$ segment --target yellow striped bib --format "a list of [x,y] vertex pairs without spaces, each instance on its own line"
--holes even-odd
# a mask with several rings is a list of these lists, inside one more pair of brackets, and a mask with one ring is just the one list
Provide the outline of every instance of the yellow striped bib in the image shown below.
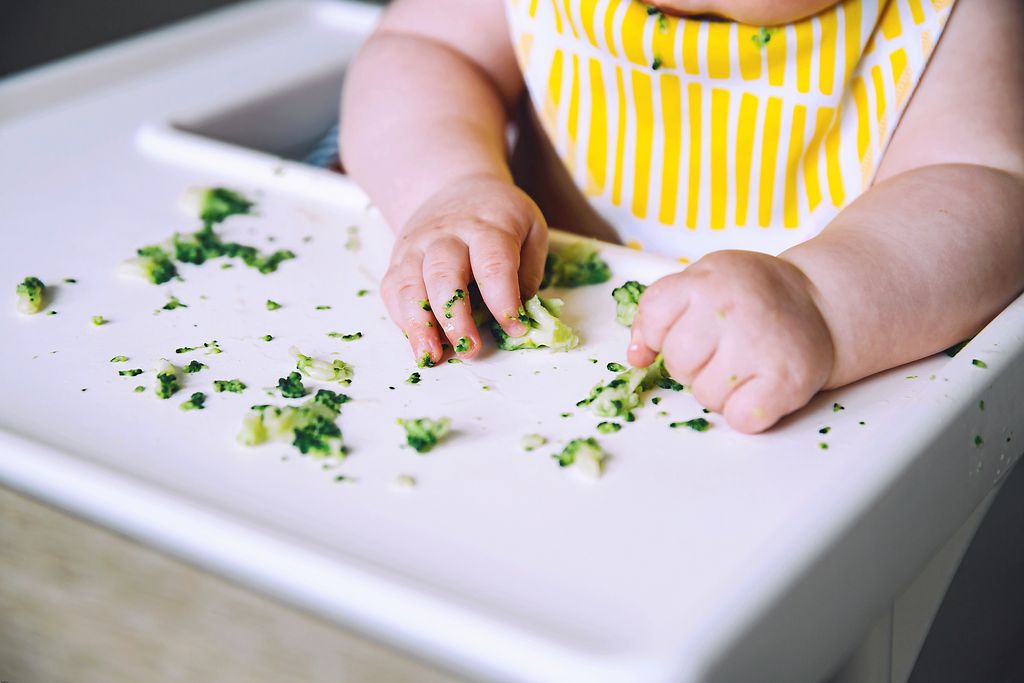
[[533,104],[552,143],[579,187],[627,244],[676,257],[685,262],[717,249],[735,248],[777,253],[818,233],[843,208],[870,185],[892,133],[947,21],[953,0],[846,0],[812,17],[790,25],[766,28],[710,19],[667,17],[636,0],[507,0],[507,10],[517,55]]

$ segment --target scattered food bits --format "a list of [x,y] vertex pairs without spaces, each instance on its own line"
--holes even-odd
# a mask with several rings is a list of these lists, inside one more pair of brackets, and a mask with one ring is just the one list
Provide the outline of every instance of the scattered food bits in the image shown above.
[[417,480],[410,475],[406,475],[399,475],[392,481],[392,488],[399,491],[412,491],[417,485]]
[[615,362],[610,362],[606,365],[606,369],[611,372],[619,373],[625,371],[626,367],[619,363]]
[[631,280],[612,290],[612,296],[616,304],[616,321],[620,324],[627,327],[631,327],[634,321],[638,308],[638,304],[640,297],[645,290],[647,286],[636,281]]
[[193,360],[183,367],[184,372],[190,374],[199,372],[203,369],[207,368],[207,365],[196,360]]
[[203,392],[194,392],[187,401],[183,402],[179,407],[183,410],[203,410],[206,396]]
[[220,393],[224,392],[237,393],[243,392],[248,386],[238,379],[232,379],[230,380],[214,380],[213,384],[215,392]]
[[821,428],[817,431],[821,434],[828,434],[831,428],[828,426],[826,426]]
[[435,366],[435,363],[431,357],[429,352],[424,352],[422,356],[417,360],[417,366],[421,368],[431,368]]
[[833,403],[832,409],[834,413],[839,412],[845,410],[844,406],[836,402],[837,403]]
[[462,363],[462,360],[458,358],[449,358],[447,361],[448,364],[458,364]]
[[286,378],[279,378],[277,384],[282,396],[286,398],[300,398],[306,395],[307,391],[301,381],[302,377],[300,373],[292,371]]
[[572,466],[583,477],[594,480],[601,477],[608,457],[594,437],[577,438],[570,441],[562,451],[551,456],[563,468]]
[[274,338],[271,334],[266,334],[261,337],[262,341],[268,342],[272,341]]
[[166,360],[162,360],[156,374],[157,384],[155,388],[155,392],[158,397],[162,399],[167,399],[181,389],[179,369]]
[[819,442],[819,448],[822,450],[827,450],[829,447],[827,443],[823,442]]
[[162,306],[162,310],[170,311],[175,309],[180,308],[188,307],[188,305],[180,301],[177,297],[172,295],[169,298],[167,302]]
[[597,424],[596,429],[603,434],[607,434],[617,432],[622,429],[622,425],[615,422],[603,421]]
[[135,387],[133,391],[136,393],[141,393],[145,392],[146,388],[146,387],[142,385],[139,385]]
[[669,424],[670,428],[674,428],[687,427],[694,431],[701,432],[707,431],[711,426],[710,422],[704,418],[696,418],[689,420],[672,422]]
[[368,294],[369,294],[370,290],[366,289],[361,289],[356,292],[356,296],[359,297],[364,297]]
[[450,430],[451,421],[446,416],[435,420],[430,418],[397,419],[397,423],[405,430],[407,444],[421,454],[429,452]]
[[347,334],[342,333],[338,332],[328,332],[327,336],[331,338],[335,338],[340,339],[344,341],[354,341],[362,338],[364,333],[358,332]]
[[267,298],[265,305],[267,310],[272,311],[282,308],[281,304]]
[[413,372],[405,381],[409,384],[417,384],[421,382],[421,377],[419,372]]
[[466,294],[464,290],[460,289],[455,289],[453,294],[444,305],[444,317],[450,320],[453,316],[452,310],[455,303],[466,298]]
[[983,369],[987,369],[987,363],[979,359],[972,359],[971,363],[976,367]]
[[471,349],[472,345],[471,341],[468,337],[462,336],[464,337],[460,337],[454,347],[454,351],[457,353],[466,353]]
[[104,316],[100,315],[94,315],[91,319],[92,324],[95,326],[101,326],[106,324],[109,322]]
[[137,368],[135,369],[131,369],[118,371],[118,376],[137,376],[143,373],[143,369]]
[[27,314],[34,314],[39,312],[45,307],[46,291],[46,286],[38,277],[32,276],[27,276],[23,281],[16,286],[16,294],[18,298],[17,305],[17,309],[20,313]]
[[315,310],[321,311],[324,310],[331,310],[333,306],[329,305],[317,305],[316,307],[315,305]]
[[109,362],[114,363],[119,363],[128,361],[130,359],[126,356],[122,355],[118,355],[111,358]]
[[521,443],[523,450],[530,452],[539,448],[547,444],[549,439],[539,434],[530,434],[523,436]]
[[973,442],[975,446],[975,447],[979,447],[983,446],[984,442],[983,437],[980,435],[976,435],[974,438]]

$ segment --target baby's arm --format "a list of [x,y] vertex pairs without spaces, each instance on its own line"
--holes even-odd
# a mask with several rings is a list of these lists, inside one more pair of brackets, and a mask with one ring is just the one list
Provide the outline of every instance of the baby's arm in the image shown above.
[[1017,0],[957,3],[935,55],[895,134],[873,187],[848,207],[820,235],[785,252],[777,258],[744,252],[721,252],[709,255],[683,272],[657,282],[642,297],[629,358],[636,364],[647,364],[655,351],[663,351],[670,371],[692,386],[695,397],[742,431],[759,432],[805,404],[819,389],[836,387],[938,351],[977,332],[1024,288],[1024,6]]
[[540,282],[546,250],[546,227],[537,207],[513,185],[506,161],[505,131],[509,110],[524,89],[509,38],[501,0],[398,0],[391,7],[348,71],[342,102],[341,147],[345,168],[366,190],[396,233],[397,238],[390,266],[380,289],[392,317],[408,336],[417,359],[428,353],[432,362],[441,360],[441,327],[453,346],[462,337],[469,339],[471,357],[481,345],[466,299],[444,308],[456,289],[466,290],[470,279],[475,279],[486,304],[510,335],[525,332],[516,318],[522,295],[533,291]]

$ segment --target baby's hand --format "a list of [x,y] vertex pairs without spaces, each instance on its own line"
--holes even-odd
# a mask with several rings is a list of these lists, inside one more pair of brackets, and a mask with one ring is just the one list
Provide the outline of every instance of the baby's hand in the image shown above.
[[534,293],[541,282],[547,250],[547,229],[542,214],[532,200],[508,180],[473,175],[448,184],[417,211],[397,237],[389,268],[381,283],[381,293],[392,318],[405,333],[419,362],[428,356],[430,364],[441,362],[444,337],[461,357],[476,355],[482,342],[471,314],[468,284],[475,281],[486,306],[509,335],[520,336],[527,331],[517,316],[523,299]]
[[647,366],[660,351],[672,376],[691,387],[693,395],[704,406],[723,415],[735,430],[750,433],[763,431],[789,413],[802,407],[825,385],[833,368],[833,346],[829,329],[812,295],[813,285],[799,269],[782,259],[754,252],[722,251],[711,253],[681,272],[659,279],[642,294],[629,348],[629,361],[636,366]]

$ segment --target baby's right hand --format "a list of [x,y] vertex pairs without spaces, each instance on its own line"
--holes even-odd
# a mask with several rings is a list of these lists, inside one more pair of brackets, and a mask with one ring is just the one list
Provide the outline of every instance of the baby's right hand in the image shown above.
[[466,359],[475,355],[481,346],[480,336],[471,314],[467,285],[475,280],[487,308],[510,336],[521,336],[527,331],[517,316],[523,299],[535,293],[541,282],[547,250],[547,226],[537,205],[509,180],[491,176],[468,176],[448,184],[420,207],[397,236],[389,267],[381,283],[382,296],[391,316],[408,338],[418,362],[429,356],[430,365],[442,361],[442,342],[446,340],[454,349],[465,348],[459,339],[468,339],[468,349],[458,353]]

